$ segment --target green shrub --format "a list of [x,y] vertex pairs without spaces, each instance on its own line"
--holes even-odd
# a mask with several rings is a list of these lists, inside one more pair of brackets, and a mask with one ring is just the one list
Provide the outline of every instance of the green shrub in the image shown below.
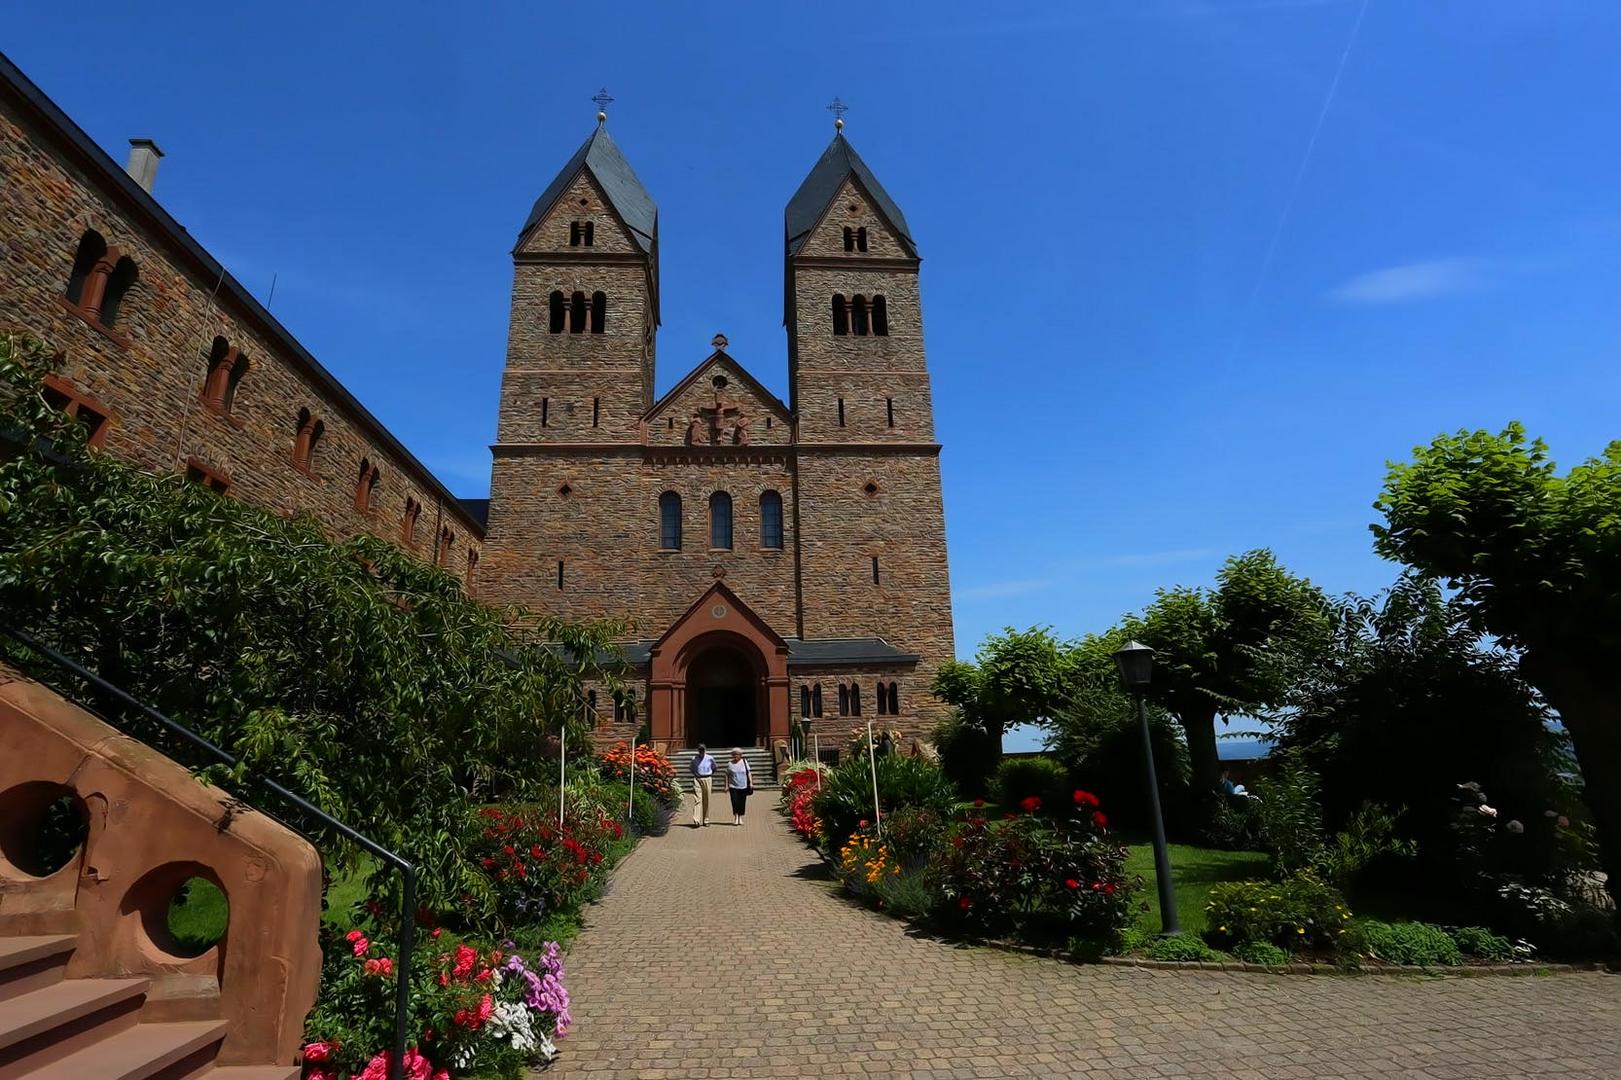
[[1274,860],[1274,872],[1284,876],[1311,869],[1327,844],[1320,802],[1320,787],[1316,774],[1296,761],[1286,757],[1279,760],[1270,774],[1256,783],[1263,836]]
[[1267,942],[1291,952],[1307,949],[1327,949],[1340,952],[1354,945],[1356,936],[1348,907],[1338,891],[1307,872],[1281,882],[1246,881],[1217,884],[1211,889],[1207,906],[1208,938],[1219,947],[1233,947],[1246,942]]
[[1292,958],[1288,952],[1270,942],[1260,941],[1247,941],[1239,944],[1232,949],[1233,955],[1244,962],[1274,967],[1288,964]]
[[1219,960],[1222,956],[1196,935],[1183,933],[1170,936],[1157,936],[1148,940],[1144,949],[1144,955],[1149,959],[1159,961],[1190,962]]
[[1197,830],[1196,834],[1201,845],[1231,851],[1258,851],[1266,848],[1262,828],[1261,805],[1259,800],[1245,795],[1222,795],[1211,803],[1209,817]]
[[1023,800],[1032,797],[1041,799],[1041,807],[1050,814],[1066,807],[1071,789],[1068,783],[1067,771],[1056,761],[1048,757],[1009,757],[1002,760],[991,783],[991,795],[1003,806],[1009,809],[1017,808]]
[[980,728],[965,722],[954,712],[937,726],[933,734],[934,745],[940,756],[940,767],[966,797],[980,797],[988,794],[990,779],[996,768],[1001,753],[999,742]]
[[1131,955],[1140,952],[1147,944],[1153,935],[1139,927],[1132,926],[1121,929],[1117,936],[1117,952],[1122,955]]
[[1463,953],[1484,959],[1500,962],[1506,962],[1514,958],[1514,946],[1508,939],[1481,926],[1447,927],[1447,932]]
[[937,906],[937,896],[922,873],[902,871],[898,874],[880,877],[873,887],[873,891],[886,911],[897,917],[907,919],[923,919]]
[[921,870],[943,837],[945,830],[945,821],[935,810],[920,806],[904,807],[885,817],[883,822],[884,838],[896,863],[904,872],[909,873]]
[[[879,802],[888,817],[905,807],[918,807],[932,811],[942,819],[950,815],[957,804],[957,791],[938,766],[922,758],[891,755],[876,759]],[[822,820],[825,842],[836,851],[868,820],[873,818],[873,782],[867,759],[848,760],[823,777],[821,790],[812,801],[812,811]]]
[[1462,963],[1462,954],[1456,941],[1441,927],[1421,922],[1386,923],[1369,919],[1361,927],[1368,955],[1393,963],[1416,966],[1455,966]]

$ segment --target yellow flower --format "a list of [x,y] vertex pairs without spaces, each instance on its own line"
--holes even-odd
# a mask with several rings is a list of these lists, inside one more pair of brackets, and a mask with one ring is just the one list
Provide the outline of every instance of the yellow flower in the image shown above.
[[1219,929],[1220,932],[1227,932],[1228,928],[1225,926],[1220,926]]
[[1305,928],[1299,927],[1297,930],[1297,934],[1303,935],[1305,932]]

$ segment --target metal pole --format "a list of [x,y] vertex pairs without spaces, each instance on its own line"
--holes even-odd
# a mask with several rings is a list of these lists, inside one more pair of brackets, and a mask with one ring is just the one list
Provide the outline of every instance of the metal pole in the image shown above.
[[627,808],[627,820],[634,823],[634,815],[635,755],[636,742],[634,736],[630,741],[630,781],[629,796]]
[[813,747],[813,763],[816,767],[816,787],[818,794],[821,787],[821,775],[819,751],[819,734],[814,731],[812,735]]
[[872,724],[870,717],[867,721],[869,760],[872,779],[876,827],[880,837],[882,833],[882,823],[881,810],[879,803],[878,784],[876,774],[875,754]]
[[412,868],[402,872],[403,882],[403,897],[396,993],[396,1016],[394,1054],[388,1070],[390,1080],[399,1080],[403,1077],[404,1055],[406,1049],[410,986],[410,972],[414,942],[416,903],[416,873]]
[[1176,907],[1169,854],[1164,827],[1145,697],[1140,693],[1135,695],[1145,758],[1149,796],[1154,829],[1154,847],[1157,889],[1162,923],[1162,936],[1180,934],[1180,927]]
[[566,782],[566,724],[560,727],[559,789],[559,807],[558,824],[561,829],[564,819],[564,794]]

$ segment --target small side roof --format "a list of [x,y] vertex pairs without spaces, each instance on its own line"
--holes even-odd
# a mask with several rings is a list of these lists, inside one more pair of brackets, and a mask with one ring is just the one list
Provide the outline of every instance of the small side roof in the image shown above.
[[787,205],[785,214],[787,253],[791,256],[798,252],[847,177],[852,176],[899,235],[911,256],[917,255],[909,228],[899,207],[840,131],[836,135]]
[[653,200],[604,126],[599,125],[580,147],[537,199],[519,233],[519,242],[548,212],[582,168],[588,169],[614,210],[628,227],[641,250],[650,255],[655,254],[657,235],[657,208]]

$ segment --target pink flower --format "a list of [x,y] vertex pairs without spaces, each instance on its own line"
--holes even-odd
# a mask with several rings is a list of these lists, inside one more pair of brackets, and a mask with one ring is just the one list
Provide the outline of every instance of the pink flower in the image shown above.
[[332,1053],[337,1047],[335,1043],[324,1041],[317,1041],[306,1044],[303,1048],[303,1061],[308,1062],[321,1062],[329,1060]]
[[363,937],[363,932],[357,929],[353,929],[345,935],[346,940],[353,942]]
[[478,1019],[482,1022],[488,1020],[493,1013],[493,997],[489,994],[484,994],[481,1000],[477,1011]]
[[868,819],[860,819],[858,824],[860,828],[864,828],[868,827],[869,823]]
[[364,956],[368,950],[370,944],[368,939],[361,935],[360,937],[352,939],[353,945],[353,952],[356,957]]
[[338,1080],[338,1073],[324,1068],[314,1068],[307,1073],[306,1080]]

